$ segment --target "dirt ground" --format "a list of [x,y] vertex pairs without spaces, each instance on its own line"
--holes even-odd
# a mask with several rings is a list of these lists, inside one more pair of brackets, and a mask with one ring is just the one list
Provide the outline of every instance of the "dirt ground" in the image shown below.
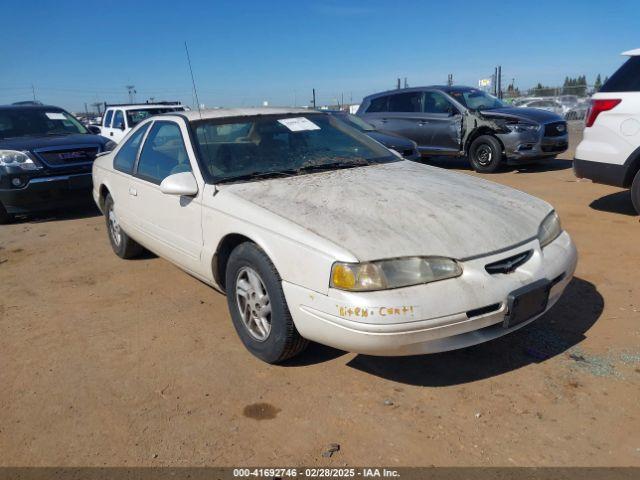
[[[489,179],[529,192],[552,203],[575,241],[580,257],[576,277],[561,300],[544,318],[518,332],[486,344],[455,352],[407,358],[379,358],[348,353],[314,345],[300,358],[284,366],[266,366],[246,352],[234,332],[223,296],[152,254],[132,262],[118,259],[110,250],[103,219],[92,207],[40,217],[0,228],[0,466],[322,465],[341,466],[385,465],[422,466],[431,465],[640,466],[640,261],[639,222],[625,190],[579,181],[572,174],[569,151],[560,159],[532,168],[507,170]],[[462,161],[434,163],[472,174]],[[341,448],[330,459],[322,455],[332,442]],[[571,143],[575,148],[580,132],[574,125]]]

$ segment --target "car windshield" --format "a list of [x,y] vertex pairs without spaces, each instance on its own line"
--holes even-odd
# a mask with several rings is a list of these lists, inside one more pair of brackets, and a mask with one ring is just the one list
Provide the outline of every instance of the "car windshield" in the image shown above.
[[487,110],[505,107],[503,102],[497,98],[481,90],[473,89],[468,90],[450,91],[449,95],[466,107],[472,110]]
[[172,112],[178,111],[182,111],[182,108],[170,107],[165,108],[146,108],[127,110],[126,114],[127,114],[128,123],[129,127],[133,127],[150,116],[162,114]]
[[88,133],[85,127],[72,116],[66,112],[56,109],[18,108],[16,109],[10,109],[0,110],[0,139],[29,136],[84,134]]
[[205,172],[212,182],[251,180],[271,176],[294,175],[317,171],[364,166],[375,163],[399,160],[388,150],[347,124],[329,115],[317,114],[276,116],[271,115],[233,119],[220,119],[200,120],[193,122],[196,141]]

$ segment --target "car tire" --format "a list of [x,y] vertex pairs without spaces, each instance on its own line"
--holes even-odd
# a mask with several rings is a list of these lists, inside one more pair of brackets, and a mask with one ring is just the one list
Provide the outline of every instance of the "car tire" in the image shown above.
[[10,223],[14,220],[14,216],[13,215],[8,213],[6,209],[2,203],[0,203],[0,224],[6,224]]
[[636,174],[632,183],[631,190],[631,196],[633,205],[637,213],[640,214],[640,169]]
[[235,328],[243,344],[253,355],[270,364],[278,363],[295,356],[306,348],[308,341],[300,336],[294,324],[284,296],[281,279],[275,267],[266,254],[257,246],[250,242],[245,242],[236,247],[232,252],[227,263],[225,282],[228,307]]
[[108,237],[112,248],[115,254],[124,259],[128,259],[136,257],[145,249],[130,237],[129,237],[120,226],[114,211],[114,201],[109,193],[104,201],[104,211]]
[[499,141],[494,136],[488,135],[481,135],[471,142],[468,154],[468,158],[472,167],[476,172],[483,173],[492,173],[498,170],[501,165],[502,159],[502,147]]

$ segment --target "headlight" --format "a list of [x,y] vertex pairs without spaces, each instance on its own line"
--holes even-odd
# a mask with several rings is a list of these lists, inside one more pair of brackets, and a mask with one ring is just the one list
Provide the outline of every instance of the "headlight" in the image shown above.
[[542,248],[554,241],[562,232],[562,229],[559,217],[558,216],[555,211],[549,214],[543,221],[540,226],[538,232],[538,237],[540,244]]
[[427,283],[459,276],[463,273],[461,266],[454,260],[442,257],[411,257],[407,258],[360,263],[349,263],[335,262],[332,267],[330,287],[338,289],[352,291],[370,291],[396,288]]
[[24,171],[31,170],[35,170],[41,168],[40,166],[35,163],[26,153],[12,150],[0,150],[0,167],[10,168],[9,167],[20,169]]
[[505,123],[506,128],[513,132],[523,133],[524,132],[535,132],[539,130],[540,126],[536,124],[524,123]]

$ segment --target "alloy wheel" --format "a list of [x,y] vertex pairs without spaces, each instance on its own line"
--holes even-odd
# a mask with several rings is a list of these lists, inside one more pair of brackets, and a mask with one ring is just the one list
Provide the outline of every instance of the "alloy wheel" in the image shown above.
[[269,336],[271,332],[271,307],[269,295],[259,274],[251,267],[245,266],[239,270],[236,280],[236,302],[243,323],[249,334],[258,341],[265,341]]

